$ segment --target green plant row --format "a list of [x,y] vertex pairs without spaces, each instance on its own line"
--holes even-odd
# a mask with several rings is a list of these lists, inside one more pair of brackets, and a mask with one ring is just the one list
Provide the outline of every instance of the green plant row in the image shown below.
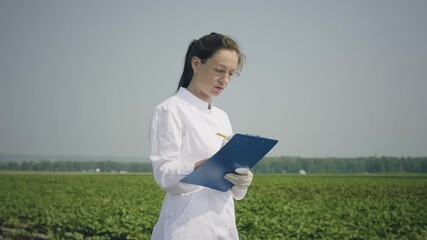
[[[427,176],[421,175],[371,176],[339,175],[317,176],[279,175],[256,175],[245,199],[236,202],[237,225],[241,239],[427,239]],[[31,239],[150,239],[151,232],[159,213],[164,193],[156,185],[151,175],[41,174],[0,174],[0,238]]]

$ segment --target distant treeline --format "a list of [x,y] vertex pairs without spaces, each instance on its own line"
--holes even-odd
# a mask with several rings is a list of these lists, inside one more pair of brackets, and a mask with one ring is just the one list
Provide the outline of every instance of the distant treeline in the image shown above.
[[302,169],[307,173],[427,173],[427,157],[420,157],[416,158],[408,157],[371,157],[349,158],[313,158],[291,157],[271,157],[265,159],[254,167],[253,171],[257,173],[299,173]]
[[[416,158],[408,157],[372,157],[350,158],[313,158],[291,157],[267,157],[260,162],[254,167],[253,172],[258,173],[298,173],[302,170],[309,174],[312,173],[427,173],[427,157],[420,157]],[[132,162],[128,163],[112,161],[57,161],[53,162],[45,160],[42,161],[0,162],[0,170],[5,171],[46,171],[69,172],[152,172],[152,167],[150,162]]]
[[152,172],[152,165],[148,162],[133,162],[127,163],[112,161],[57,161],[53,162],[45,160],[36,162],[32,161],[12,162],[0,162],[0,170],[19,171],[46,171],[69,172]]

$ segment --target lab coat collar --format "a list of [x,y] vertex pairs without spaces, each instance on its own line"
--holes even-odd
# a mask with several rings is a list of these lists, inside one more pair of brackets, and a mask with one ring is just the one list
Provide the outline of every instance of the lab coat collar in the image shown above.
[[213,101],[214,100],[210,99],[210,102],[206,102],[197,97],[187,90],[186,88],[180,87],[176,95],[185,101],[191,104],[193,104],[200,108],[204,110],[211,110],[213,107]]

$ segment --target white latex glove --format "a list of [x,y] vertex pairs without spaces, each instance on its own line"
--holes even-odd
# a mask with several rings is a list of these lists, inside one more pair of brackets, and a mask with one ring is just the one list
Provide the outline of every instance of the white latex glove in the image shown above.
[[249,187],[252,181],[253,177],[253,173],[247,168],[239,168],[235,169],[235,171],[237,173],[231,173],[225,174],[224,178],[234,184],[234,186],[240,189],[245,189]]

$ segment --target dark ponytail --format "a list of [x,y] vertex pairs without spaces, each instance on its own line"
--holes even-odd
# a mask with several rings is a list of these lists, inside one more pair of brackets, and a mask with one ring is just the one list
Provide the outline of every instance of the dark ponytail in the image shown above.
[[181,88],[179,87],[187,88],[189,85],[193,77],[193,70],[191,60],[195,55],[201,59],[206,60],[219,50],[224,49],[235,51],[238,55],[238,70],[241,70],[245,56],[240,50],[239,46],[234,40],[227,36],[213,32],[213,33],[204,36],[198,40],[191,41],[185,56],[183,73],[182,74],[178,86],[177,91]]
[[187,88],[190,83],[193,76],[193,71],[191,63],[192,54],[193,47],[197,41],[198,40],[193,40],[190,44],[187,51],[184,62],[184,67],[177,90],[178,91],[180,87],[182,87]]

